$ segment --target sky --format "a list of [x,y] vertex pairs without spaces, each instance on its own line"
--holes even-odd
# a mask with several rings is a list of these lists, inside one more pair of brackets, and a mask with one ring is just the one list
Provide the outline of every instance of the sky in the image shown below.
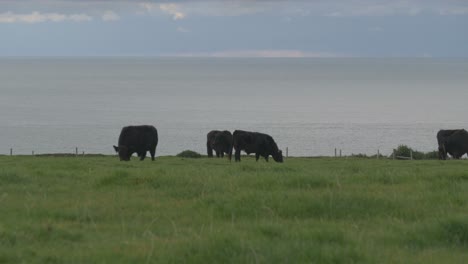
[[105,0],[0,0],[0,56],[158,56],[205,57],[438,57],[468,58],[468,0],[320,0],[298,1],[268,0],[238,0],[226,1],[192,0],[154,1],[124,0],[117,1]]

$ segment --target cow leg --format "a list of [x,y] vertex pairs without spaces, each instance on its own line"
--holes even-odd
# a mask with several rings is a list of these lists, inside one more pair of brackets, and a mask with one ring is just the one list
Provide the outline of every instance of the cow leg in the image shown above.
[[207,153],[208,157],[213,157],[213,150],[210,145],[211,144],[207,143]]
[[442,147],[442,152],[443,160],[447,160],[448,156],[445,146],[444,144]]
[[232,157],[233,145],[231,145],[229,149],[228,156],[230,163],[232,161]]
[[215,151],[216,153],[216,157],[219,158],[220,156],[220,155],[219,151]]
[[241,151],[237,149],[236,148],[235,157],[235,161],[239,161],[240,163],[241,160],[240,155],[241,157],[240,153]]
[[267,163],[268,161],[269,163],[269,156],[268,155],[264,157]]
[[140,161],[143,161],[145,158],[147,153],[146,152],[145,150],[144,153],[143,151],[140,155],[139,153],[140,159]]
[[442,147],[439,147],[439,154],[438,152],[439,156],[439,160],[446,160],[447,156],[447,154]]
[[223,157],[224,159],[224,151],[221,151],[220,155],[222,159]]
[[150,150],[150,154],[153,162],[155,159],[156,147],[154,147],[154,148]]
[[258,162],[260,156],[261,155],[257,153],[255,154],[256,160]]

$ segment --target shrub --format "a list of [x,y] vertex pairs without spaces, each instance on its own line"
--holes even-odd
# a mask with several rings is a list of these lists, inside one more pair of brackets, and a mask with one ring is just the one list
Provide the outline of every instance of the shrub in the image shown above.
[[365,154],[360,153],[356,154],[351,154],[350,157],[355,158],[370,158]]
[[177,157],[188,158],[201,158],[202,156],[202,155],[194,151],[188,150],[186,150],[176,155]]
[[425,159],[437,159],[439,158],[439,154],[438,151],[433,151],[425,153]]
[[413,151],[413,159],[417,160],[421,160],[425,159],[425,153],[423,152],[417,151]]
[[395,156],[398,157],[405,157],[409,158],[411,157],[411,153],[412,151],[412,156],[414,160],[434,159],[438,159],[438,152],[436,151],[426,152],[428,153],[421,152],[413,149],[405,145],[399,145],[398,148],[394,149]]
[[411,155],[412,149],[406,145],[399,145],[395,150],[394,148],[394,153],[395,157],[408,157],[408,159]]

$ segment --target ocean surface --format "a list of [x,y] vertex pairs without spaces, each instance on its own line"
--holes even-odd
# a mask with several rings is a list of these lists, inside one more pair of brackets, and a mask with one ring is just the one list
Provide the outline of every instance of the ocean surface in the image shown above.
[[388,154],[401,143],[421,151],[431,151],[437,148],[435,135],[440,128],[468,128],[468,60],[446,59],[230,59],[176,58],[0,58],[0,154],[9,154],[11,147],[15,154],[48,153],[74,153],[77,146],[80,152],[112,154],[122,127],[128,125],[151,124],[158,128],[159,136],[157,155],[174,155],[186,149],[206,153],[206,134],[213,129],[246,130],[271,134],[283,151],[288,148],[290,156],[332,156],[335,148],[341,149],[344,155],[363,153],[371,155],[379,150],[383,154]]

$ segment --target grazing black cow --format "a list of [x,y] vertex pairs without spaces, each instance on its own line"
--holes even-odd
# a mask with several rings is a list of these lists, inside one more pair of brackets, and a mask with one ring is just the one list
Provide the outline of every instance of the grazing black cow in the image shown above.
[[214,131],[210,131],[207,135],[207,151],[208,157],[213,157],[213,149],[215,152],[217,157],[224,157],[224,153],[228,154],[230,150],[232,144],[233,138],[231,132],[227,131],[223,131],[213,130]]
[[463,129],[457,130],[452,130],[452,133],[446,132],[444,134],[444,130],[439,131],[437,135],[439,141],[439,133],[442,140],[441,139],[442,146],[439,142],[439,158],[446,159],[447,157],[447,153],[451,155],[454,159],[460,159],[463,155],[468,153],[468,132]]
[[233,148],[235,148],[235,162],[240,161],[240,156],[241,150],[244,150],[247,154],[254,153],[256,154],[256,160],[257,162],[260,156],[264,157],[267,162],[270,154],[276,162],[283,162],[282,151],[278,149],[278,147],[272,137],[266,134],[255,132],[251,132],[236,130],[233,134],[233,144],[229,153],[229,159],[231,160]]
[[157,130],[154,126],[146,125],[140,126],[129,126],[122,128],[122,130],[119,137],[118,146],[114,146],[115,151],[118,153],[121,161],[129,161],[133,153],[137,153],[142,162],[145,158],[148,150],[150,152],[153,162],[155,159],[156,147],[158,143],[158,134]]
[[[454,134],[459,132],[463,130],[464,129],[455,129],[453,130],[440,130],[437,134],[438,149],[439,155],[439,159],[442,160],[446,160],[447,158],[447,153],[448,153],[453,156],[454,156],[447,148],[447,140]],[[451,145],[455,144],[452,141]]]

